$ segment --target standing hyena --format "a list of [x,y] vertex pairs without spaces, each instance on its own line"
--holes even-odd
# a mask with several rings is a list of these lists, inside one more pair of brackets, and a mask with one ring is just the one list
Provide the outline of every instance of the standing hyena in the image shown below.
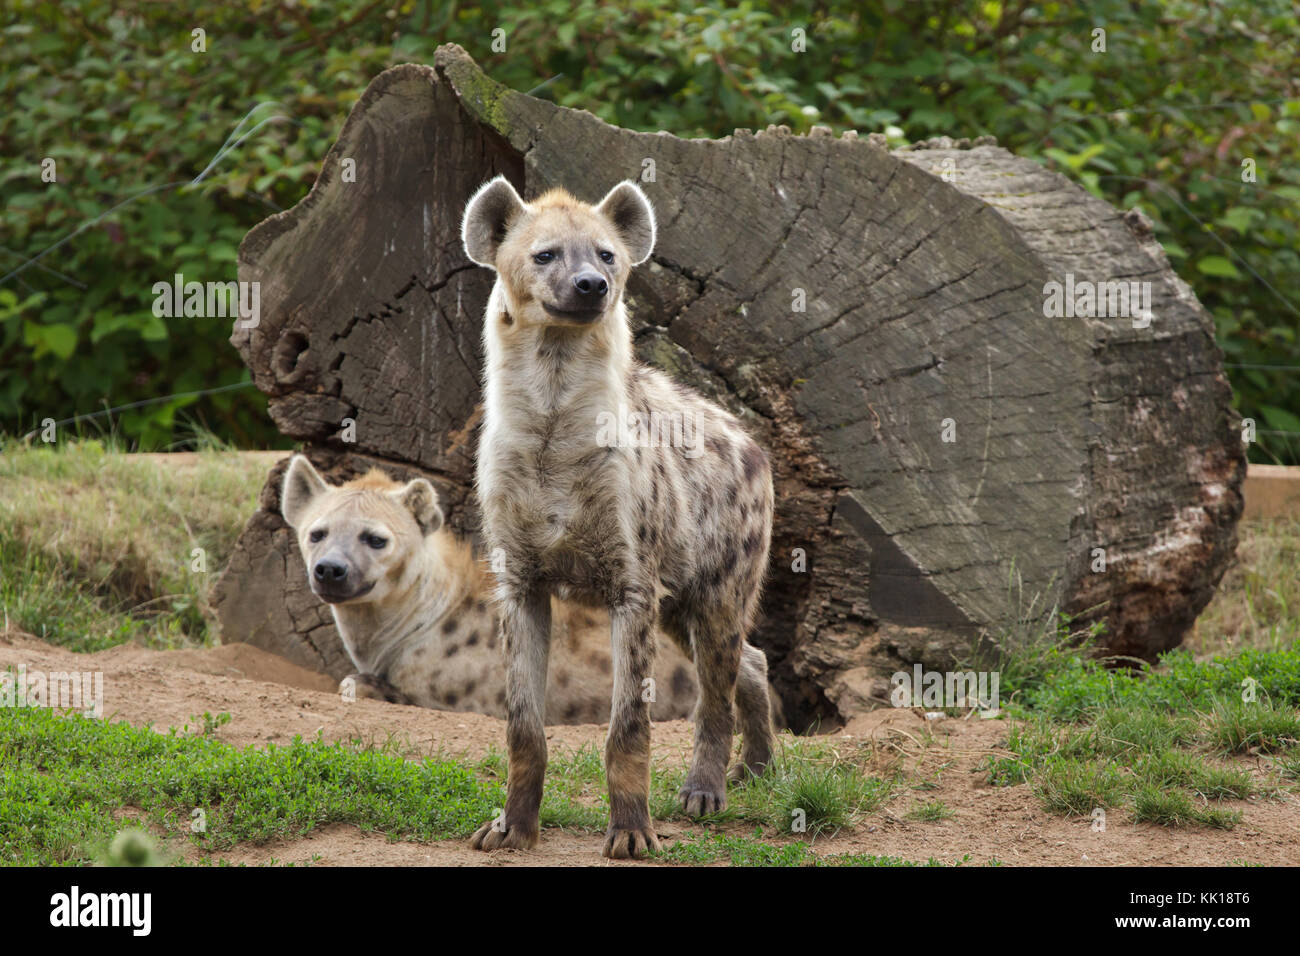
[[[550,638],[550,594],[610,609],[615,675],[606,760],[612,814],[603,855],[623,858],[659,846],[649,818],[649,717],[642,687],[652,669],[656,624],[695,659],[700,688],[693,760],[679,799],[693,817],[723,809],[735,706],[744,736],[741,770],[760,773],[771,757],[772,735],[765,656],[745,641],[755,615],[767,560],[773,511],[773,489],[767,457],[734,417],[635,359],[622,293],[631,268],[649,257],[656,237],[653,210],[643,193],[630,182],[619,184],[594,208],[557,189],[526,205],[503,177],[484,186],[469,202],[462,227],[467,256],[498,273],[485,315],[486,408],[476,475],[489,547],[502,550],[504,571],[498,575],[507,658],[508,795],[503,816],[480,827],[471,842],[478,849],[535,846],[547,751],[542,721]],[[676,442],[644,441],[646,421],[673,421]],[[610,440],[609,420],[626,425],[629,409],[640,427],[615,429],[622,440]]]

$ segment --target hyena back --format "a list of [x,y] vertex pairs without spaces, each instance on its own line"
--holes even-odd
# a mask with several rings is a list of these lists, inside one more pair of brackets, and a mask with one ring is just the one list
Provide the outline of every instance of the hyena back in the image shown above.
[[[472,839],[475,848],[530,847],[538,840],[538,810],[547,755],[542,723],[550,634],[550,593],[610,610],[615,676],[605,758],[612,810],[604,855],[625,858],[659,845],[649,817],[649,718],[641,690],[654,662],[656,625],[695,660],[700,687],[692,764],[679,798],[694,817],[723,809],[735,705],[744,738],[740,771],[761,772],[771,758],[772,732],[765,656],[745,640],[754,622],[767,561],[773,512],[773,487],[767,457],[734,417],[660,372],[636,362],[622,293],[631,268],[649,257],[656,229],[651,204],[633,183],[619,184],[595,207],[555,190],[526,205],[503,177],[484,186],[467,205],[462,233],[468,257],[498,273],[485,315],[485,416],[478,454],[477,481],[488,545],[504,552],[504,573],[497,574],[507,655],[508,796],[503,818],[484,825]],[[691,443],[608,442],[608,418],[628,409],[648,421],[654,415],[691,423]]]

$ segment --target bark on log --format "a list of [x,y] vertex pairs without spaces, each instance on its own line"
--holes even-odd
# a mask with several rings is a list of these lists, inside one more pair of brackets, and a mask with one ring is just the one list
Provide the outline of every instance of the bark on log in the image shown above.
[[[1123,214],[1052,172],[989,144],[941,140],[890,153],[879,137],[793,136],[779,128],[706,141],[632,132],[496,85],[460,47],[442,47],[433,66],[401,65],[376,78],[354,109],[308,198],[250,231],[240,250],[240,280],[261,282],[261,324],[232,334],[279,426],[327,470],[356,471],[362,454],[437,480],[457,526],[471,533],[478,526],[471,491],[479,380],[481,311],[493,277],[464,258],[458,217],[475,187],[503,173],[528,197],[557,184],[593,200],[622,178],[637,178],[655,203],[661,230],[653,260],[634,271],[629,294],[639,354],[729,406],[771,451],[777,477],[777,523],[759,643],[767,652],[793,726],[840,721],[883,699],[888,674],[906,662],[941,668],[979,632],[1017,622],[1034,606],[1105,618],[1110,651],[1149,659],[1176,644],[1210,597],[1235,547],[1245,461],[1210,317],[1172,270],[1141,214]],[[276,509],[274,472],[260,511],[247,528],[218,597],[225,640],[246,639],[313,667],[343,673],[326,611],[310,606],[300,562]],[[1143,329],[1130,318],[1047,318],[1044,284],[1073,281],[1150,282],[1152,321]],[[343,419],[356,420],[356,444],[342,441]],[[1094,572],[1095,548],[1104,551],[1105,571]]]

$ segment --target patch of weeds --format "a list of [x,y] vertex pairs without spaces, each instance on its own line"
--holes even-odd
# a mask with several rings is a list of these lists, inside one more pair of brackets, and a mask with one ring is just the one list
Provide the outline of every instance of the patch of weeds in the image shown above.
[[1124,795],[1124,783],[1117,769],[1112,764],[1066,757],[1053,757],[1044,762],[1041,772],[1035,775],[1034,792],[1048,810],[1066,815],[1089,815],[1097,807],[1110,808],[1119,805]]
[[[868,774],[857,759],[844,759],[821,739],[795,738],[785,744],[761,777],[751,777],[738,784],[727,783],[728,808],[703,819],[707,822],[750,822],[772,828],[779,832],[816,834],[832,832],[853,824],[858,818],[879,808],[891,796],[892,783]],[[676,796],[685,778],[685,772],[676,761],[672,767],[655,767],[652,772],[651,813],[655,819],[687,819]]]
[[1228,703],[1216,702],[1210,714],[1207,735],[1210,742],[1229,753],[1244,753],[1254,750],[1274,752],[1290,749],[1300,742],[1300,715],[1290,708],[1268,701],[1249,703],[1233,700]]
[[1228,811],[1195,805],[1185,792],[1175,789],[1165,789],[1148,783],[1140,785],[1134,793],[1132,814],[1135,822],[1148,822],[1169,827],[1200,825],[1222,829],[1232,829],[1240,822],[1242,815],[1239,811]]
[[[232,718],[230,712],[223,712],[215,716],[209,712],[205,711],[201,718],[202,724],[201,734],[205,736],[213,736],[219,728],[230,722]],[[192,714],[191,719],[197,723],[201,719],[197,716]]]
[[1276,765],[1279,772],[1284,778],[1294,781],[1300,782],[1300,753],[1279,758]]
[[907,818],[925,822],[939,822],[954,817],[954,811],[941,801],[937,800],[919,805],[908,812]]
[[814,835],[836,831],[851,824],[863,815],[877,810],[889,796],[891,788],[888,782],[865,774],[859,766],[847,763],[834,764],[816,760],[800,759],[787,754],[775,760],[764,775],[737,789],[737,814],[740,818],[766,824],[782,832],[791,832],[795,825],[804,827],[799,832]]
[[1007,749],[1013,752],[1014,756],[1007,757],[991,755],[985,759],[983,766],[988,775],[988,782],[995,786],[1011,786],[1027,782],[1036,768],[1049,758],[1058,757],[1083,759],[1096,754],[1097,750],[1092,730],[1058,725],[1040,716],[1027,721],[1011,723],[1008,729]]
[[1189,752],[1171,750],[1145,757],[1135,765],[1136,778],[1144,785],[1160,789],[1185,788],[1208,799],[1245,799],[1257,790],[1249,773],[1243,770],[1210,765],[1203,759]]
[[602,832],[607,828],[609,815],[608,798],[601,750],[592,744],[586,744],[577,750],[561,751],[552,755],[548,763],[540,812],[541,826]]
[[[248,517],[255,511],[266,468],[259,461],[208,449],[184,466],[117,452],[100,440],[73,440],[55,446],[10,444],[0,456],[0,590],[0,603],[11,627],[76,651],[94,651],[129,641],[162,648],[208,644],[210,590]],[[198,559],[208,573],[195,573]]]
[[1116,708],[1100,712],[1093,724],[1093,735],[1097,752],[1130,761],[1144,753],[1160,753],[1174,747],[1186,746],[1195,742],[1198,730],[1196,721],[1192,718],[1173,715],[1146,708]]

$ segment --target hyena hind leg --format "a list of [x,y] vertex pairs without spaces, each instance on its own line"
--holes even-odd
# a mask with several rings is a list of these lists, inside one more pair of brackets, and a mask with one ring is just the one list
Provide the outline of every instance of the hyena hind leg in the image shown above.
[[743,639],[739,631],[739,622],[710,621],[702,615],[691,629],[699,686],[699,698],[694,714],[695,732],[691,767],[679,794],[682,807],[690,817],[698,817],[722,811],[726,806],[726,778],[734,731],[734,713]]
[[742,642],[740,663],[736,688],[736,706],[742,738],[741,761],[731,769],[728,776],[734,782],[740,782],[751,776],[761,775],[771,761],[774,739],[766,657],[762,651],[747,642]]

